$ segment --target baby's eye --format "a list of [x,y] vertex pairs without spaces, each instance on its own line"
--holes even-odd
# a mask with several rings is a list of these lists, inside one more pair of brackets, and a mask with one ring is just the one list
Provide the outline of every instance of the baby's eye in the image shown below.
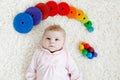
[[45,38],[48,40],[50,40],[50,38]]
[[55,39],[55,41],[59,41],[59,39]]

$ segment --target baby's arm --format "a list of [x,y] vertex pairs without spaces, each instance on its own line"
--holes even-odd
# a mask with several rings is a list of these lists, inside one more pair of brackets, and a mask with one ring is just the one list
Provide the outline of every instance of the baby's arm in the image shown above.
[[78,69],[76,64],[75,63],[71,55],[69,53],[68,56],[67,66],[70,76],[71,80],[82,80],[82,76],[79,71],[79,69]]
[[32,60],[27,70],[26,74],[25,78],[26,76],[26,80],[36,80],[36,72],[37,60],[37,52],[39,51],[36,51],[33,55]]

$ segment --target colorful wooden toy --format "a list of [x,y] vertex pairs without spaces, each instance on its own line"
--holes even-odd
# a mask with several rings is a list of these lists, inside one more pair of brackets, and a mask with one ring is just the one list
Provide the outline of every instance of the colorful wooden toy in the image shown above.
[[90,32],[93,32],[94,30],[94,28],[92,26],[86,29]]
[[92,22],[89,20],[88,22],[84,23],[84,25],[87,29],[88,28],[92,26]]
[[94,53],[94,48],[93,47],[89,47],[87,50],[90,52]]
[[46,19],[49,15],[49,7],[44,3],[39,3],[34,7],[37,7],[42,13],[42,20]]
[[70,9],[69,5],[65,2],[60,2],[58,5],[58,11],[59,15],[64,16],[68,14],[70,10]]
[[83,56],[88,58],[89,59],[94,59],[92,58],[97,57],[97,53],[95,52],[93,47],[91,47],[88,43],[84,42],[83,41],[80,45],[79,43],[79,49],[82,53]]
[[31,17],[32,16],[27,13],[18,13],[20,14],[16,15],[13,22],[14,28],[17,32],[22,33],[27,33],[31,31],[33,27],[33,18]]
[[91,48],[89,47],[91,46],[87,43],[85,43],[83,44],[85,49]]
[[87,57],[88,52],[85,48],[83,51],[82,49],[82,53],[84,57]]
[[84,49],[84,45],[82,44],[80,44],[79,49],[82,51]]
[[84,15],[83,19],[81,20],[80,20],[84,25],[87,29],[89,33],[90,32],[93,32],[94,30],[93,26],[92,28],[92,23],[89,19],[87,15]]
[[93,53],[93,57],[97,57],[98,54],[95,52]]
[[42,19],[42,13],[38,8],[34,7],[29,7],[25,12],[31,15],[33,19],[34,24],[32,25],[36,25],[40,23]]
[[76,19],[80,21],[81,20],[82,20],[84,16],[84,12],[81,10],[77,10],[76,13]]
[[80,43],[83,44],[83,45],[87,43],[85,42]]
[[87,20],[89,20],[87,15],[85,14],[83,18],[81,19],[83,20],[80,20],[83,24],[87,22],[89,21]]
[[[72,18],[73,18],[79,21],[87,28],[88,32],[93,32],[94,30],[94,28],[93,28],[91,20],[89,20],[88,16],[81,10],[74,8],[76,7],[70,6],[65,2],[61,2],[57,4],[55,1],[51,0],[52,1],[49,1],[45,3],[39,3],[37,4],[33,7],[29,7],[29,8],[25,10],[25,13],[29,14],[32,18],[33,20],[33,24],[34,26],[38,24],[43,20],[49,17],[50,16],[52,17],[58,14],[61,16],[66,16],[71,19]],[[20,21],[14,21],[14,27],[17,27],[15,26],[19,27],[18,22]],[[30,31],[28,31],[24,32],[23,30],[23,32],[21,31],[16,29],[16,31],[20,32],[21,33],[26,33]],[[28,20],[28,24],[30,24],[31,24],[31,22],[29,23],[29,22]],[[14,19],[17,20],[19,19]],[[15,23],[16,22],[18,23]],[[24,22],[23,23],[24,25]]]
[[93,57],[93,53],[89,52],[88,51],[87,57],[90,59],[94,58]]
[[76,8],[75,8],[71,6],[70,9],[69,13],[67,15],[68,18],[75,18],[76,16]]
[[56,16],[54,15],[58,14],[58,4],[54,1],[49,1],[45,4],[49,7],[49,16]]

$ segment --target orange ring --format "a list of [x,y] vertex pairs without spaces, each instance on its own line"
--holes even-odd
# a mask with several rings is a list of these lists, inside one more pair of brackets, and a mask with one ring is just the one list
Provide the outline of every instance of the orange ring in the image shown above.
[[76,8],[71,6],[70,9],[70,10],[67,16],[69,18],[75,18],[76,16]]

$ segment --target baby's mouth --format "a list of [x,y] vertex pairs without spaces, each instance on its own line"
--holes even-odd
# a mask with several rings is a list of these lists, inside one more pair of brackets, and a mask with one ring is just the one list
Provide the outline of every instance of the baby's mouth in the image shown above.
[[52,45],[48,46],[51,47],[55,47]]

